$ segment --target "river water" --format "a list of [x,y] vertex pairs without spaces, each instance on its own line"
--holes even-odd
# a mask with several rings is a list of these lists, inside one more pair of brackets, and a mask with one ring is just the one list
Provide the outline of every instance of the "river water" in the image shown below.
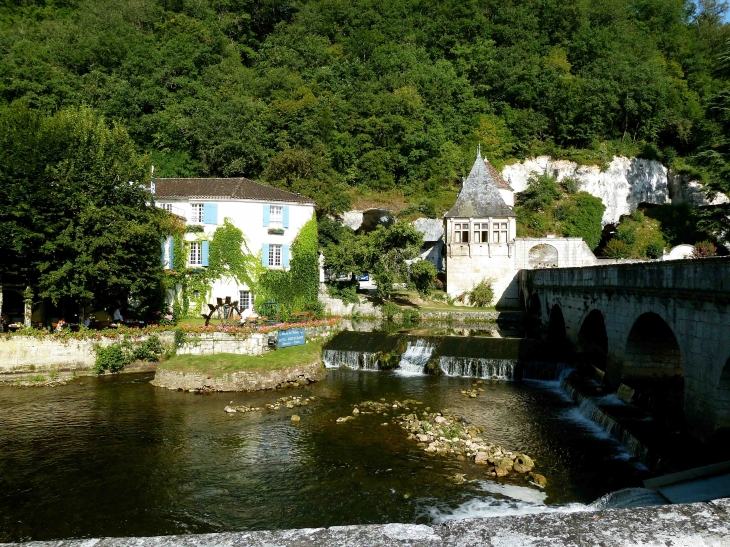
[[[388,372],[331,370],[326,380],[296,391],[199,395],[153,388],[150,374],[86,378],[55,388],[0,388],[0,541],[115,536],[137,536],[394,522],[432,523],[454,518],[552,510],[587,510],[586,504],[611,490],[638,485],[646,472],[615,441],[596,430],[559,391],[556,382],[487,382],[477,400],[459,394],[474,380],[451,377],[411,376]],[[426,454],[396,425],[381,426],[391,416],[363,415],[342,425],[335,418],[351,414],[353,404],[382,398],[393,400],[417,399],[434,410],[446,408],[485,428],[484,439],[532,456],[549,483],[544,491],[517,475],[502,479],[486,479],[483,468]],[[262,406],[284,395],[316,396],[315,403],[295,410],[303,418],[296,426],[290,423],[291,410],[225,414],[226,404]],[[456,485],[449,479],[456,473],[466,473],[471,482]]]

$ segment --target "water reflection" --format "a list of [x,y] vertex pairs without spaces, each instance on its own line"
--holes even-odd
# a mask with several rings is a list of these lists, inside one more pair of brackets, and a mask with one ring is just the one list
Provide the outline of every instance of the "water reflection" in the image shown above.
[[[282,393],[192,395],[153,388],[144,374],[85,380],[52,389],[1,389],[0,398],[0,541],[109,536],[134,536],[253,529],[290,528],[390,522],[432,522],[455,516],[513,508],[539,510],[589,502],[615,488],[637,484],[642,474],[632,462],[617,457],[617,443],[597,437],[564,414],[573,406],[558,395],[551,382],[485,382],[485,392],[476,399],[464,398],[459,391],[472,384],[468,379],[332,370],[326,380],[297,392],[318,397],[313,405],[295,409],[303,418],[297,426],[290,425],[290,411],[226,415],[222,409],[232,399],[236,405],[262,406],[277,399]],[[520,476],[484,481],[483,468],[424,454],[396,425],[381,426],[393,416],[362,416],[345,424],[335,424],[336,417],[350,415],[354,403],[383,398],[388,400],[414,398],[434,409],[448,408],[485,428],[485,437],[510,449],[530,453],[550,482],[543,492]],[[474,481],[456,486],[449,478],[462,472]]]

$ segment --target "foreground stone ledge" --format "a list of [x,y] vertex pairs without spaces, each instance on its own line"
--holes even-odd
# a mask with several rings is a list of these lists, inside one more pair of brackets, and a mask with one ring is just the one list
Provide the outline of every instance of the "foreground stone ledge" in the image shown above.
[[406,524],[366,525],[278,531],[244,532],[140,538],[114,538],[33,542],[22,544],[30,547],[137,547],[144,546],[167,547],[177,546],[192,547],[224,546],[237,547],[382,547],[409,546],[477,547],[723,547],[730,546],[730,498],[706,503],[573,513],[558,513],[462,520],[434,526]]

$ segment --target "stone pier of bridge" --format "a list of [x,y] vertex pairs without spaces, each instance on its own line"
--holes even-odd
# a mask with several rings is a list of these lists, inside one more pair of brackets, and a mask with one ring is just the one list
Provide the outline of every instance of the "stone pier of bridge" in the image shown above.
[[623,383],[649,385],[653,382],[674,382],[683,387],[684,415],[690,430],[702,439],[708,439],[717,433],[730,431],[730,257],[607,265],[593,267],[526,270],[520,272],[520,298],[533,322],[544,326],[549,339],[569,346],[575,351],[599,357],[597,363],[606,373],[606,381],[613,386]]

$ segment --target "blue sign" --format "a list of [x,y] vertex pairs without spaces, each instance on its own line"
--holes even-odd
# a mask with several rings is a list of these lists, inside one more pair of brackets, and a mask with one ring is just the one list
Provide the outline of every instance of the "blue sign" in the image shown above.
[[281,348],[305,344],[305,328],[294,328],[296,329],[283,330],[279,331],[278,338],[278,347]]

